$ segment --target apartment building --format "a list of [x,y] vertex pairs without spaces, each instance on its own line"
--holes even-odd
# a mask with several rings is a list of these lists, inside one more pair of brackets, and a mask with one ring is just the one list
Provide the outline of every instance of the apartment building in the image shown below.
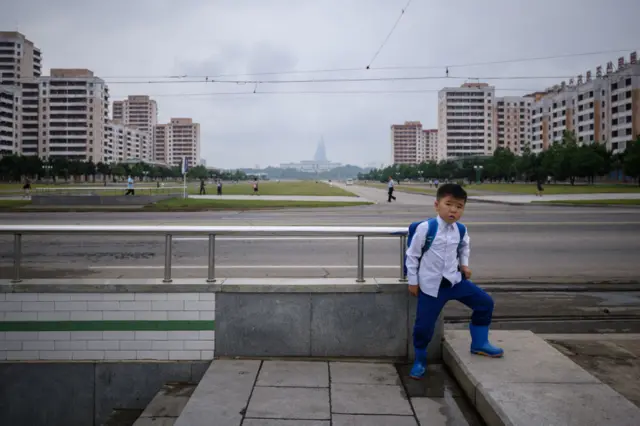
[[634,140],[640,136],[640,65],[637,60],[637,53],[633,52],[630,56],[630,60],[627,64],[624,57],[619,58],[617,71],[613,72],[611,63],[608,64],[607,75],[608,88],[606,92],[609,96],[604,117],[608,122],[603,133],[607,144],[607,148],[614,152],[624,152],[627,142]]
[[[95,77],[92,71],[85,69],[51,69],[50,76],[37,78],[23,86],[23,130],[29,133],[29,137],[23,137],[23,153],[38,155],[42,158],[63,158],[97,162],[103,161],[104,142],[106,141],[106,127],[109,116],[109,93],[107,85],[102,79]],[[33,117],[34,109],[38,115]],[[34,97],[36,89],[38,94]]]
[[505,148],[517,155],[521,154],[525,147],[530,146],[531,142],[531,106],[533,102],[532,98],[517,97],[513,96],[511,97],[497,97],[495,100],[496,105],[494,119],[496,126],[496,148]]
[[395,124],[391,126],[392,164],[406,164],[411,165],[420,163],[419,159],[421,155],[425,155],[422,148],[424,145],[424,136],[421,121],[407,121],[403,124]]
[[451,159],[472,156],[479,156],[492,155],[496,145],[496,128],[494,116],[494,109],[495,88],[485,83],[464,83],[458,88],[445,88],[440,91],[438,97],[438,160]]
[[532,151],[539,152],[547,149],[553,144],[561,141],[565,130],[575,131],[578,144],[605,143],[607,149],[614,152],[623,152],[626,148],[626,143],[640,135],[640,65],[637,61],[637,54],[633,51],[627,63],[624,57],[619,58],[617,69],[609,61],[604,74],[601,65],[597,67],[594,79],[590,70],[586,72],[586,79],[581,75],[577,76],[577,80],[570,79],[568,85],[566,81],[540,92],[530,95],[534,100],[532,104]]
[[145,162],[149,162],[153,161],[149,148],[151,147],[151,135],[147,132],[115,122],[108,122],[105,127],[105,142],[103,148],[103,162],[109,163],[120,162],[127,160],[140,160]]
[[141,147],[143,157],[152,159],[154,156],[152,139],[153,141],[154,127],[157,123],[157,103],[148,96],[142,95],[129,96],[126,100],[113,102],[113,116],[114,122],[120,122],[126,126],[145,132],[149,135],[149,145]]
[[421,149],[418,155],[419,162],[437,161],[438,143],[438,129],[424,129],[423,132],[423,139],[421,145]]
[[161,162],[173,166],[179,166],[183,158],[187,158],[191,166],[199,164],[200,158],[200,123],[194,123],[191,118],[171,118],[169,123],[156,125],[154,129],[154,161]]
[[41,52],[35,45],[22,34],[18,32],[0,32],[0,85],[20,86],[23,79],[37,77],[41,76]]
[[20,92],[19,88],[12,86],[0,86],[0,156],[7,154],[20,153],[20,133],[21,115],[20,113],[21,109]]

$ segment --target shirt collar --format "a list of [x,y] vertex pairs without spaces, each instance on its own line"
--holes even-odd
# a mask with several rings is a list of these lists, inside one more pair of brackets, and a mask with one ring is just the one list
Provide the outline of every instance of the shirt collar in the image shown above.
[[438,215],[437,216],[438,225],[441,227],[449,228],[453,227],[453,224],[450,224],[445,221]]

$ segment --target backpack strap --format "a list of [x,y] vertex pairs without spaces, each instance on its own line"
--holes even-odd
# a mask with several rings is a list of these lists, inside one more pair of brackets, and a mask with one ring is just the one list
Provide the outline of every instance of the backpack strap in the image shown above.
[[466,234],[466,226],[459,222],[455,222],[458,228],[460,236],[460,239],[457,250],[458,256],[459,258],[459,254],[462,248],[462,246],[463,240]]
[[438,229],[438,223],[436,218],[431,218],[427,220],[428,225],[428,229],[426,237],[425,243],[422,249],[422,255],[420,261],[423,255],[428,251],[434,240]]

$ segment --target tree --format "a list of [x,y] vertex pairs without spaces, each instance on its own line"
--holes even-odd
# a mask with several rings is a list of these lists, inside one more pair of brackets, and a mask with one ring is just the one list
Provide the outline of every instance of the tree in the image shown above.
[[626,148],[624,157],[623,170],[626,175],[635,178],[638,182],[639,187],[640,185],[640,136],[634,141],[628,143]]

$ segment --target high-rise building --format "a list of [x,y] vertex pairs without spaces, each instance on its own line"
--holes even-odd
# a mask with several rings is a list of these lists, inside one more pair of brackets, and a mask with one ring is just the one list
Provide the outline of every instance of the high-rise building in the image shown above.
[[[106,139],[106,126],[108,122],[109,98],[108,87],[102,79],[95,77],[92,71],[85,69],[51,69],[51,77],[41,77],[23,87],[23,128],[31,133],[36,129],[38,138],[23,138],[23,154],[36,154],[43,158],[63,158],[97,162],[103,161],[103,146]],[[35,120],[26,120],[27,116],[31,117],[33,107],[37,108],[38,114]],[[34,90],[38,90],[39,96],[35,95]],[[29,96],[24,92],[28,87]]]
[[561,141],[565,130],[574,131],[579,145],[597,143],[605,143],[607,149],[615,153],[625,151],[627,142],[640,136],[640,65],[637,61],[637,54],[633,52],[628,63],[624,57],[619,58],[616,71],[612,62],[608,62],[605,74],[598,65],[594,79],[591,71],[587,71],[585,78],[581,75],[574,79],[530,95],[534,100],[532,104],[532,151],[539,152],[547,149],[553,144]]
[[444,88],[439,92],[438,101],[438,160],[471,156],[485,156],[492,155],[496,145],[496,129],[494,117],[494,102],[495,88],[485,83],[466,83],[457,88]]
[[391,126],[392,164],[407,164],[411,165],[420,163],[421,149],[424,145],[424,136],[421,121],[407,121],[403,124],[395,124]]
[[22,34],[18,32],[0,32],[0,85],[20,86],[23,79],[27,78],[38,77],[41,75],[41,52],[35,45]]
[[438,151],[438,129],[424,129],[423,132],[423,140],[420,147],[419,152],[418,159],[420,163],[430,161],[437,161],[438,157],[437,155]]
[[141,147],[143,157],[153,157],[153,128],[158,122],[158,104],[148,96],[142,95],[130,96],[123,101],[113,101],[113,118],[114,122],[120,122],[126,126],[145,132],[149,134],[149,146],[145,146]]
[[145,132],[149,135],[149,141],[148,146],[141,146],[141,153],[142,157],[152,159],[154,155],[153,139],[154,127],[157,123],[157,105],[156,101],[149,98],[149,96],[141,95],[129,96],[126,100],[113,102],[113,116],[114,122],[119,122],[128,127],[136,129]]
[[20,91],[18,87],[14,86],[0,86],[0,155],[9,154],[20,153],[20,140],[21,110]]
[[197,165],[200,159],[200,125],[193,122],[191,118],[172,118],[168,124],[159,124],[155,126],[154,133],[154,142],[155,146],[154,161],[161,162],[174,166],[181,165],[182,158],[187,158],[190,165]]
[[496,123],[497,132],[496,139],[496,148],[505,148],[517,155],[521,154],[525,147],[531,146],[531,106],[533,99],[526,97],[498,97],[495,99],[496,107],[494,120]]

